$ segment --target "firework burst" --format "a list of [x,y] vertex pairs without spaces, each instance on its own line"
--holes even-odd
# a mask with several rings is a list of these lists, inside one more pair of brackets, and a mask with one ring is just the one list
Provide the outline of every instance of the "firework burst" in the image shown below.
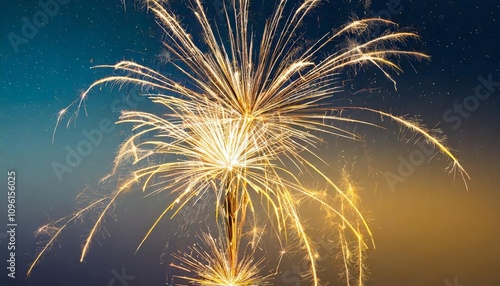
[[254,261],[253,253],[246,253],[237,261],[236,265],[232,265],[230,255],[227,251],[226,239],[218,240],[214,239],[210,234],[203,234],[203,240],[204,244],[202,249],[199,245],[189,246],[189,254],[185,252],[180,252],[173,255],[182,264],[171,264],[174,267],[196,275],[194,277],[186,276],[176,276],[179,278],[193,284],[207,286],[211,286],[230,285],[234,286],[239,285],[268,285],[269,276],[260,276],[262,260]]
[[[274,12],[267,21],[261,37],[256,37],[249,29],[249,0],[233,0],[231,10],[224,6],[226,34],[212,25],[201,0],[191,0],[193,14],[201,30],[202,44],[196,42],[186,30],[164,0],[144,0],[148,10],[153,11],[166,34],[165,49],[182,63],[172,63],[189,84],[183,84],[152,69],[130,61],[123,61],[111,66],[98,66],[102,68],[112,68],[121,74],[97,80],[73,104],[76,108],[74,119],[93,88],[106,83],[124,84],[131,83],[159,91],[147,96],[166,111],[160,115],[136,111],[125,111],[119,123],[132,123],[134,134],[122,144],[116,158],[114,172],[121,166],[130,162],[139,167],[110,195],[94,203],[101,211],[84,244],[81,256],[83,260],[103,220],[119,197],[137,184],[142,184],[142,191],[151,194],[166,192],[176,195],[175,200],[166,207],[145,235],[140,247],[168,212],[175,213],[211,191],[216,197],[215,211],[218,223],[223,229],[223,239],[216,240],[205,234],[207,252],[195,247],[190,250],[197,255],[177,256],[197,277],[189,280],[202,285],[253,285],[262,283],[264,279],[258,276],[259,268],[247,252],[239,253],[246,229],[259,229],[257,209],[261,202],[282,245],[292,236],[296,238],[310,266],[309,275],[314,285],[319,285],[316,250],[299,211],[300,202],[306,199],[321,206],[326,216],[338,220],[339,239],[347,284],[362,285],[365,277],[364,253],[373,240],[368,224],[357,207],[356,193],[349,183],[336,183],[308,158],[321,161],[316,147],[324,134],[357,140],[361,137],[335,123],[361,124],[379,127],[373,123],[342,116],[344,110],[360,110],[386,117],[424,138],[451,160],[451,170],[458,170],[465,180],[468,176],[459,162],[439,138],[435,138],[423,127],[409,120],[366,107],[333,107],[330,100],[339,89],[335,75],[346,68],[370,64],[379,69],[392,82],[391,71],[400,69],[395,60],[401,56],[419,59],[428,57],[420,52],[397,49],[407,41],[418,37],[414,33],[396,31],[394,23],[381,19],[355,20],[306,47],[297,44],[304,40],[298,33],[303,20],[320,1],[306,0],[295,6],[284,0],[277,1]],[[330,188],[330,193],[320,193],[307,189],[292,170],[319,175]],[[36,258],[28,274],[69,222],[88,210],[90,206],[50,227],[53,237]],[[348,44],[318,61],[318,54],[325,46],[341,41]],[[376,26],[385,27],[386,32],[374,38],[369,37],[371,29]],[[250,241],[260,240],[260,233],[250,231]],[[166,156],[174,156],[176,160],[165,162]],[[58,124],[69,107],[59,114]]]

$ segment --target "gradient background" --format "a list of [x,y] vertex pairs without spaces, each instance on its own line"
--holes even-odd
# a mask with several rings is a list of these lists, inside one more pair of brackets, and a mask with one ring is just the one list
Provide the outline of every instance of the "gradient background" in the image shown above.
[[[461,179],[443,171],[447,164],[440,155],[416,168],[409,177],[391,189],[384,178],[386,172],[396,173],[401,158],[408,158],[417,147],[404,141],[396,125],[385,122],[387,130],[371,129],[357,130],[365,135],[366,143],[356,143],[330,137],[328,146],[322,146],[322,153],[332,164],[331,174],[334,178],[347,160],[352,167],[352,176],[359,183],[364,212],[370,217],[377,248],[369,252],[368,264],[371,274],[367,285],[380,286],[500,286],[500,188],[498,143],[500,139],[500,85],[457,126],[443,118],[444,112],[473,94],[481,76],[500,83],[500,5],[498,1],[400,1],[401,12],[394,14],[377,12],[390,9],[387,2],[374,0],[370,12],[349,1],[330,1],[317,8],[303,24],[307,37],[313,39],[332,28],[341,25],[354,16],[367,17],[375,13],[392,19],[403,27],[411,27],[422,36],[422,42],[410,43],[411,47],[431,55],[432,61],[414,62],[403,60],[404,74],[396,76],[398,91],[373,68],[346,72],[339,77],[347,82],[343,92],[336,95],[342,104],[364,105],[402,115],[419,116],[427,126],[441,128],[472,178],[467,192]],[[141,199],[136,195],[130,195],[120,202],[91,249],[85,263],[78,262],[80,248],[93,217],[88,215],[82,222],[70,226],[29,278],[24,275],[39,246],[33,232],[42,225],[72,212],[76,208],[75,198],[86,187],[95,189],[100,178],[109,172],[117,148],[130,132],[130,126],[116,126],[78,165],[58,179],[52,167],[53,162],[64,163],[68,147],[74,148],[85,138],[82,132],[98,128],[102,120],[117,120],[120,110],[131,108],[123,101],[113,104],[116,99],[127,98],[132,108],[155,111],[156,107],[133,97],[139,90],[129,86],[121,90],[106,88],[92,93],[87,103],[88,116],[81,115],[73,126],[58,128],[53,144],[52,136],[58,113],[94,81],[113,72],[89,68],[97,64],[112,64],[125,58],[151,66],[166,74],[176,75],[172,67],[159,61],[161,32],[150,13],[127,2],[127,10],[119,0],[70,0],[67,4],[61,5],[57,14],[16,52],[6,36],[11,32],[21,35],[22,17],[30,19],[40,9],[36,1],[0,1],[0,183],[0,230],[7,223],[6,194],[7,170],[17,170],[17,279],[6,277],[7,240],[3,231],[0,235],[0,285],[165,285],[175,272],[167,265],[173,260],[168,254],[196,241],[194,234],[208,219],[192,224],[186,232],[176,221],[165,221],[141,250],[134,255],[135,249],[154,216],[166,203],[163,198]],[[305,281],[299,282],[300,259],[289,256],[274,279],[273,285],[310,285]],[[264,5],[258,0],[253,7],[255,22],[270,12],[273,0]],[[321,273],[322,280],[338,286],[338,274],[330,270]],[[112,280],[122,269],[134,278],[123,283]],[[180,14],[187,15],[188,11],[179,0],[174,6]],[[190,17],[184,17],[183,23],[197,33]],[[217,1],[207,1],[208,11],[214,14]]]

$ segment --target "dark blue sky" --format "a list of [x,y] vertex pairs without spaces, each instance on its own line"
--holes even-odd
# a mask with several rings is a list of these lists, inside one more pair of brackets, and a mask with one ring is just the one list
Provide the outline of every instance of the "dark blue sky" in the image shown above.
[[[95,189],[100,178],[110,171],[116,150],[130,132],[130,126],[102,127],[117,120],[121,109],[137,109],[155,111],[156,107],[137,96],[140,90],[130,86],[123,89],[105,87],[91,93],[87,105],[88,116],[82,114],[74,124],[59,127],[51,143],[58,112],[69,104],[95,80],[111,74],[112,70],[90,69],[94,65],[115,63],[123,59],[134,60],[176,77],[173,67],[160,61],[162,33],[150,13],[128,1],[126,10],[120,0],[61,0],[56,12],[46,16],[47,24],[34,30],[24,27],[37,15],[43,18],[38,1],[1,1],[0,9],[0,189],[6,190],[7,170],[16,170],[18,187],[17,200],[17,279],[6,277],[7,238],[0,236],[0,285],[126,285],[121,281],[110,282],[122,271],[131,276],[128,286],[165,285],[167,277],[172,274],[167,262],[173,261],[160,255],[184,248],[187,241],[175,223],[167,222],[135,257],[134,250],[155,214],[149,210],[159,210],[164,204],[155,199],[148,201],[133,196],[118,206],[115,217],[106,221],[105,231],[94,244],[86,263],[78,263],[79,250],[93,215],[71,226],[30,277],[25,279],[25,272],[36,252],[38,239],[32,234],[42,225],[70,213],[76,208],[75,198],[86,187]],[[473,179],[467,192],[458,177],[455,181],[442,170],[446,165],[438,158],[390,191],[383,174],[397,170],[400,156],[408,157],[416,146],[398,141],[398,127],[390,124],[387,132],[369,131],[372,158],[379,161],[376,183],[366,183],[366,208],[374,219],[374,234],[379,247],[370,253],[369,266],[373,274],[367,285],[379,286],[444,285],[457,277],[461,286],[499,286],[500,242],[500,192],[498,174],[500,127],[500,1],[374,1],[368,12],[354,2],[329,0],[315,10],[304,24],[303,32],[313,39],[355,17],[384,16],[418,33],[422,40],[408,43],[410,47],[431,55],[431,61],[402,61],[404,73],[394,76],[399,85],[396,92],[374,67],[358,71],[347,70],[339,77],[351,80],[340,97],[353,99],[356,104],[385,110],[397,115],[418,115],[428,127],[440,127],[448,138],[448,145],[456,151]],[[72,168],[56,171],[54,166],[67,165],[68,155],[82,144],[96,128],[103,137],[92,144],[87,156],[79,156]],[[271,0],[264,5],[260,0],[253,4],[255,27],[262,27],[260,20],[272,10]],[[0,197],[0,228],[7,224],[6,191],[2,191]],[[172,1],[186,27],[193,23],[181,1]],[[331,146],[353,149],[345,151],[356,155],[363,148],[332,138]],[[274,285],[294,285],[293,274],[276,276]],[[286,274],[296,262],[292,258],[281,271]],[[325,280],[336,286],[337,277],[326,274]],[[206,1],[210,12],[214,12],[217,1]],[[373,92],[359,91],[367,88],[378,88]]]

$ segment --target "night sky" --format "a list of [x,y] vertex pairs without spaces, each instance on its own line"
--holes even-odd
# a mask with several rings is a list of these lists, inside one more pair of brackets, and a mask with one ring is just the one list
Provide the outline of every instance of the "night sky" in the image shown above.
[[[52,143],[58,112],[69,104],[94,81],[113,73],[106,69],[91,69],[94,65],[113,64],[124,59],[138,62],[173,77],[180,76],[168,61],[177,61],[162,54],[162,30],[156,25],[152,13],[127,0],[126,7],[120,0],[59,0],[56,11],[43,12],[38,1],[0,1],[0,190],[0,285],[103,285],[170,285],[172,275],[177,273],[168,265],[174,260],[169,254],[196,242],[196,233],[212,223],[205,213],[206,204],[196,209],[203,214],[187,228],[178,225],[183,217],[164,221],[140,251],[133,253],[157,214],[167,203],[165,197],[142,198],[139,194],[130,194],[118,203],[113,216],[107,218],[84,263],[79,262],[81,246],[96,214],[92,213],[68,228],[28,279],[25,274],[44,238],[36,238],[33,233],[41,226],[71,213],[82,203],[75,199],[86,187],[91,193],[114,187],[98,185],[100,179],[110,172],[115,154],[121,142],[131,134],[131,125],[113,125],[122,110],[144,110],[157,113],[162,110],[141,97],[141,89],[131,86],[97,89],[91,93],[84,112],[67,127],[67,117],[57,129]],[[369,286],[500,286],[500,188],[498,143],[500,139],[500,1],[419,1],[374,1],[368,11],[356,2],[330,0],[317,7],[305,21],[301,32],[309,39],[315,39],[355,18],[386,17],[420,35],[420,41],[409,41],[407,47],[431,55],[431,60],[415,61],[402,59],[403,74],[392,74],[397,82],[397,89],[375,68],[347,69],[338,76],[344,87],[333,104],[365,106],[419,119],[429,128],[439,128],[471,177],[467,190],[460,176],[445,172],[448,163],[443,156],[424,155],[426,161],[403,174],[398,170],[418,152],[425,154],[425,147],[407,141],[396,124],[362,114],[352,114],[379,123],[387,129],[361,128],[357,131],[365,135],[365,142],[354,142],[333,137],[320,149],[331,164],[332,177],[338,176],[346,160],[359,187],[363,213],[369,217],[376,244],[368,253]],[[7,277],[8,241],[7,172],[16,171],[16,279]],[[289,256],[274,277],[273,285],[311,285],[307,280],[300,281],[301,257]],[[254,28],[259,35],[265,15],[271,14],[273,1],[252,1]],[[198,30],[183,1],[171,1],[183,23],[195,36]],[[67,168],[68,156],[84,141],[91,142],[91,149]],[[333,265],[333,270],[325,270],[319,274],[326,285],[343,285]],[[47,23],[33,30],[23,27],[37,15],[46,15]],[[323,250],[329,256],[322,265],[334,264],[335,244],[327,244]],[[217,17],[218,1],[206,1],[207,12]],[[103,139],[92,143],[87,135],[97,128]],[[315,213],[304,206],[303,213]],[[270,265],[277,260],[270,254]],[[54,167],[66,165],[63,171]]]

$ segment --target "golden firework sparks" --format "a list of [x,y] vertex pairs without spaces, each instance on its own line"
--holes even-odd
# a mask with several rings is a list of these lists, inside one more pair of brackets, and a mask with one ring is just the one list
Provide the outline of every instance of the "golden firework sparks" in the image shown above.
[[180,252],[173,255],[182,264],[172,264],[171,266],[195,275],[194,277],[186,276],[176,276],[179,278],[193,284],[207,286],[217,286],[224,285],[228,286],[247,285],[270,285],[268,281],[269,276],[261,276],[260,267],[263,262],[262,260],[254,261],[252,253],[246,253],[238,261],[236,265],[232,264],[230,255],[227,251],[226,239],[216,240],[209,234],[203,234],[203,240],[204,244],[202,249],[197,245],[189,247],[190,253]]
[[[118,198],[138,183],[148,195],[163,192],[175,194],[175,200],[167,206],[145,235],[140,247],[168,212],[175,214],[194,200],[212,191],[217,197],[214,212],[226,238],[217,241],[208,235],[204,237],[210,253],[197,248],[192,249],[196,256],[178,256],[197,277],[189,280],[202,285],[254,285],[264,281],[258,276],[259,268],[248,254],[239,253],[245,228],[253,221],[251,228],[258,228],[257,204],[263,204],[274,229],[285,245],[287,238],[293,235],[298,239],[310,266],[309,275],[314,285],[319,285],[317,262],[318,254],[299,211],[300,200],[306,198],[322,207],[330,217],[339,218],[338,229],[347,282],[362,286],[365,276],[364,253],[373,240],[368,224],[358,208],[355,191],[349,183],[337,184],[308,158],[321,159],[316,147],[324,134],[356,139],[361,137],[335,123],[363,124],[378,127],[375,123],[342,116],[341,110],[361,110],[387,117],[422,137],[451,160],[451,168],[460,172],[465,181],[468,177],[463,167],[440,139],[432,136],[428,130],[413,122],[385,112],[363,107],[333,107],[329,100],[340,89],[334,76],[345,68],[370,64],[380,69],[387,78],[394,82],[389,72],[401,69],[394,60],[403,56],[417,59],[429,57],[419,52],[398,49],[398,45],[418,36],[414,33],[397,31],[393,22],[381,19],[356,20],[335,31],[325,35],[309,47],[297,46],[302,39],[298,32],[305,16],[319,4],[320,0],[306,0],[295,6],[284,0],[277,1],[274,12],[267,21],[261,37],[257,37],[249,29],[249,0],[233,0],[231,9],[224,7],[226,34],[222,38],[220,29],[211,24],[201,0],[191,0],[192,10],[201,30],[203,45],[198,44],[185,29],[165,0],[146,0],[147,9],[153,11],[166,34],[165,49],[183,64],[172,63],[189,84],[183,84],[152,69],[131,61],[123,61],[114,65],[97,67],[115,69],[120,74],[95,81],[72,105],[76,106],[75,118],[93,88],[106,83],[130,83],[157,90],[159,94],[149,95],[150,100],[165,108],[163,115],[134,111],[124,111],[119,122],[133,124],[134,134],[122,144],[115,161],[114,170],[131,161],[137,167],[112,194],[94,203],[103,207],[84,243],[81,256],[83,260],[103,220]],[[318,174],[334,193],[320,194],[305,187],[292,169]],[[52,238],[36,258],[29,270],[28,275],[67,224],[87,211],[88,207],[52,226]],[[346,40],[346,46],[319,60],[319,52],[329,44]],[[386,32],[370,39],[370,30],[376,26],[386,27]],[[260,232],[251,232],[253,242],[260,239]],[[176,160],[166,162],[157,158],[174,156]],[[58,126],[69,107],[59,113]],[[340,208],[334,207],[334,200],[340,201]],[[284,14],[291,9],[291,15]]]

